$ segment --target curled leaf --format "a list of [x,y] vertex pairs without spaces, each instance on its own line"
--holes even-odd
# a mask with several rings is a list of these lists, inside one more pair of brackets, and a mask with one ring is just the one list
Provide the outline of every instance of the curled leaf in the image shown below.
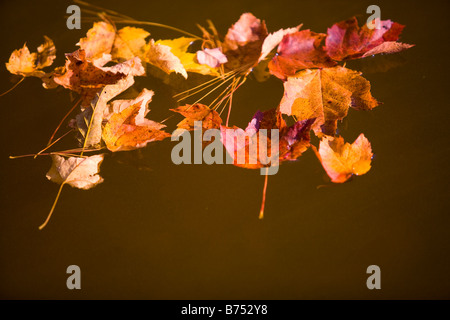
[[336,183],[342,183],[347,181],[353,174],[360,175],[367,173],[371,167],[372,151],[370,143],[364,135],[365,134],[360,134],[358,138],[351,144],[345,143],[343,137],[337,137],[325,136],[321,141],[319,147],[319,158],[323,166],[331,180]]
[[343,67],[337,66],[338,67],[312,70],[304,70],[300,72],[294,77],[289,78],[284,84],[285,92],[280,103],[280,111],[285,114],[296,116],[298,120],[304,120],[316,118],[313,128],[316,134],[321,132],[330,135],[334,135],[337,127],[337,121],[343,119],[347,114],[350,107],[359,110],[371,110],[379,104],[373,97],[370,92],[370,83],[362,77],[360,73]]
[[327,30],[326,47],[326,51],[332,59],[339,61],[359,58],[380,53],[392,53],[402,51],[411,47],[412,45],[396,43],[401,33],[405,26],[390,20],[376,21],[379,24],[380,28],[369,29],[365,23],[362,27],[358,27],[358,20],[353,16],[352,18],[335,24]]
[[227,57],[223,54],[220,48],[208,49],[210,48],[206,48],[202,50],[196,52],[198,64],[204,64],[209,66],[213,68],[217,68],[218,67],[222,64],[227,63],[228,61]]
[[194,121],[202,121],[202,125],[203,129],[219,129],[222,122],[222,120],[219,115],[216,111],[211,109],[207,106],[202,104],[196,104],[190,105],[181,106],[175,109],[170,109],[171,111],[179,113],[186,118],[176,125],[179,129],[194,130]]
[[46,36],[44,36],[45,40],[43,44],[38,47],[37,52],[31,53],[25,43],[23,48],[14,51],[11,55],[9,59],[8,63],[6,63],[6,67],[10,73],[18,75],[25,77],[33,76],[41,78],[45,76],[45,72],[40,69],[50,66],[53,62],[56,57],[56,50],[54,44],[52,40]]

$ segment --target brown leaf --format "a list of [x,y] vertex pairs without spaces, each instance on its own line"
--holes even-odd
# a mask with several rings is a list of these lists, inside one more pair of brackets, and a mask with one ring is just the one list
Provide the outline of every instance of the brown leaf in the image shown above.
[[365,134],[360,134],[358,138],[351,144],[345,143],[343,137],[336,137],[326,136],[321,140],[319,148],[319,158],[323,166],[331,180],[336,183],[342,183],[348,180],[353,174],[360,175],[367,173],[371,167],[372,151],[370,143],[364,135]]
[[335,135],[337,124],[337,120],[342,120],[347,114],[349,107],[359,110],[371,110],[379,104],[372,96],[370,92],[370,83],[357,72],[343,67],[337,66],[338,67],[313,70],[304,70],[300,72],[294,77],[289,78],[284,84],[285,92],[280,104],[280,111],[285,114],[290,115],[294,115],[299,120],[304,120],[316,118],[313,128],[316,134],[322,132],[329,135]]
[[287,77],[295,75],[297,71],[305,69],[331,67],[337,64],[333,61],[332,61],[323,48],[322,45],[323,39],[327,36],[324,34],[320,34],[307,30],[304,30],[293,33],[285,34],[277,49],[278,54],[269,62],[269,71],[280,79],[286,79]]
[[[332,59],[339,61],[360,58],[369,55],[381,53],[392,53],[401,51],[412,47],[412,45],[402,44],[393,45],[397,41],[402,31],[405,26],[389,20],[379,21],[380,29],[369,29],[366,24],[359,28],[357,19],[354,17],[352,18],[335,24],[327,30],[326,47],[326,51]],[[365,54],[371,51],[371,54]],[[390,42],[392,43],[386,44],[384,43]]]
[[103,182],[103,178],[98,174],[100,165],[104,158],[103,154],[86,157],[73,157],[65,158],[61,156],[53,154],[52,157],[52,166],[46,176],[50,180],[59,184],[68,184],[76,188],[87,190]]
[[216,111],[211,109],[207,106],[202,104],[196,104],[190,105],[181,106],[175,109],[170,109],[171,111],[179,113],[186,118],[176,125],[179,129],[194,130],[194,121],[202,121],[202,129],[219,129],[222,122],[222,120],[219,115]]
[[150,34],[146,31],[144,29],[132,27],[125,27],[117,31],[114,26],[109,23],[101,21],[103,22],[95,22],[93,26],[88,32],[86,37],[81,39],[77,45],[86,52],[86,58],[94,62],[95,60],[100,59],[106,54],[111,55],[111,59],[118,61],[128,60],[137,57],[144,59],[146,42],[145,40]]
[[43,44],[39,46],[36,53],[31,53],[25,43],[23,48],[14,51],[11,55],[8,63],[6,63],[6,69],[13,74],[20,75],[26,77],[33,76],[41,78],[45,76],[45,72],[41,71],[41,69],[51,65],[56,57],[56,50],[54,44],[52,40],[46,36],[44,36],[45,40]]

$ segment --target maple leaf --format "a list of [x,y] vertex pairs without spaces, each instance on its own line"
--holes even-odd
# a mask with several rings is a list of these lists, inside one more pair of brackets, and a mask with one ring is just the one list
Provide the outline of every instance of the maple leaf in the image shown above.
[[405,50],[413,46],[408,44],[400,43],[396,42],[405,26],[387,19],[383,21],[378,20],[380,28],[369,29],[366,24],[359,28],[356,16],[352,18],[335,24],[327,30],[326,47],[326,51],[332,59],[339,61],[360,58],[381,53],[393,53]]
[[251,13],[245,13],[240,16],[240,18],[228,31],[222,45],[223,52],[229,61],[225,64],[226,69],[231,70],[235,70],[243,68],[246,73],[257,63],[261,55],[263,43],[268,34],[265,22],[258,19]]
[[327,55],[327,54],[321,45],[326,36],[325,34],[316,33],[309,30],[303,30],[293,33],[285,34],[277,49],[277,54],[269,63],[269,69],[271,73],[281,79],[286,79],[287,77],[295,75],[297,71],[305,69],[331,67],[337,64]]
[[264,39],[261,50],[261,54],[259,58],[258,57],[258,62],[259,62],[265,59],[272,51],[272,50],[280,44],[285,35],[291,34],[297,32],[298,32],[302,25],[299,25],[299,26],[292,28],[285,29],[281,29],[273,33],[271,33]]
[[144,90],[136,99],[132,100],[116,102],[112,107],[114,111],[103,129],[102,137],[105,142],[108,149],[114,152],[119,151],[132,150],[145,147],[149,142],[162,140],[170,136],[170,134],[161,130],[165,125],[146,119],[145,116],[149,111],[148,106],[154,91]]
[[83,49],[80,49],[70,54],[66,54],[67,61],[63,70],[55,70],[53,77],[54,82],[80,94],[82,99],[82,106],[88,105],[105,86],[115,84],[120,80],[129,77],[144,75],[145,71],[138,56],[132,59],[115,65],[111,67],[101,67],[97,66],[91,61],[87,60]]
[[167,73],[173,72],[174,71],[183,75],[184,78],[187,78],[187,72],[192,72],[207,75],[218,76],[219,72],[215,68],[198,62],[196,53],[192,53],[188,52],[188,49],[193,42],[197,40],[196,38],[181,37],[170,40],[158,40],[153,46],[156,50],[152,50],[152,45],[149,46],[147,50],[147,59],[146,61],[158,67]]
[[208,49],[210,48],[205,48],[205,49],[197,51],[196,55],[198,63],[200,64],[204,64],[209,66],[212,68],[216,68],[220,66],[220,65],[228,62],[228,61],[227,57],[223,54],[220,48]]
[[127,60],[137,57],[144,58],[145,53],[146,39],[150,34],[142,28],[129,27],[125,27],[117,31],[111,23],[103,22],[95,22],[92,28],[87,32],[87,36],[81,39],[77,45],[86,52],[86,58],[93,61],[101,59],[104,54],[111,54],[111,59],[120,61]]
[[6,67],[10,73],[23,76],[24,77],[28,77],[32,76],[41,78],[45,76],[45,72],[40,70],[51,65],[56,57],[56,50],[54,44],[52,40],[46,36],[44,36],[45,42],[37,48],[37,52],[31,53],[25,43],[23,48],[15,50],[11,55],[9,59],[8,63],[6,63]]
[[[280,113],[275,108],[264,112],[257,111],[245,130],[235,126],[231,128],[225,126],[221,126],[221,141],[228,153],[234,160],[234,165],[240,167],[251,169],[255,169],[270,166],[267,159],[261,159],[259,134],[261,129],[267,130],[265,135],[267,140],[266,147],[267,148],[266,157],[273,159],[278,156],[278,164],[287,161],[294,161],[305,151],[310,147],[310,132],[314,119],[310,119],[303,121],[299,121],[288,128]],[[272,154],[272,143],[271,138],[273,129],[279,130],[278,149],[278,154]],[[228,129],[234,129],[234,135],[229,134]],[[243,154],[245,155],[244,159],[239,157]],[[252,149],[257,152],[251,152]]]
[[86,190],[91,188],[103,182],[103,178],[98,174],[100,165],[104,158],[103,154],[86,157],[72,157],[66,158],[52,153],[52,165],[46,176],[50,180],[59,184],[68,184],[73,187]]
[[345,143],[343,137],[336,137],[326,136],[322,138],[319,146],[318,157],[331,180],[336,183],[342,183],[347,181],[353,174],[360,175],[367,173],[371,167],[372,151],[370,143],[364,135],[365,134],[360,134],[358,138],[351,144]]
[[216,111],[211,109],[207,106],[202,104],[196,104],[190,105],[181,106],[175,109],[170,109],[171,111],[179,113],[186,118],[176,125],[179,129],[194,130],[194,121],[202,121],[202,129],[219,129],[222,122],[222,120],[219,115]]
[[331,68],[327,68],[311,70],[309,69],[301,71],[294,77],[290,77],[284,84],[285,93],[280,103],[280,111],[285,114],[289,115],[293,115],[299,120],[303,120],[316,118],[313,128],[316,134],[322,132],[329,135],[335,135],[337,124],[337,120],[341,120],[347,115],[349,107],[359,110],[371,110],[379,104],[372,96],[370,92],[370,83],[362,77],[361,73],[339,66]]

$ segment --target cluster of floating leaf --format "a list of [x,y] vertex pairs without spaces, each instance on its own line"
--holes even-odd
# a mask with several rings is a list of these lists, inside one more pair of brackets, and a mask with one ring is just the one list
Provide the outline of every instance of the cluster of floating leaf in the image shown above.
[[[379,21],[381,29],[370,29],[366,25],[359,27],[356,18],[334,24],[325,34],[304,30],[299,26],[268,34],[265,23],[250,13],[244,13],[222,38],[210,21],[208,30],[202,27],[202,37],[183,37],[171,40],[147,40],[150,34],[141,28],[127,26],[118,30],[112,18],[97,22],[78,43],[79,49],[66,55],[66,64],[47,73],[41,69],[51,66],[55,57],[55,47],[51,39],[45,36],[45,42],[32,54],[26,46],[13,52],[6,66],[11,73],[24,77],[39,77],[45,88],[50,89],[61,86],[78,94],[79,98],[72,110],[79,105],[80,113],[69,123],[80,139],[80,149],[51,153],[53,164],[46,177],[62,186],[67,184],[80,189],[89,189],[103,181],[99,174],[99,167],[103,160],[104,153],[86,157],[85,153],[107,149],[112,152],[131,150],[145,147],[148,143],[163,140],[172,135],[164,130],[165,125],[146,118],[154,91],[145,89],[133,100],[113,100],[117,96],[134,85],[135,77],[145,76],[149,65],[156,67],[167,73],[176,73],[187,79],[189,73],[197,73],[214,78],[205,82],[201,90],[218,82],[229,84],[213,103],[206,105],[197,102],[180,106],[170,110],[185,116],[177,128],[194,130],[194,121],[202,121],[204,129],[220,129],[223,134],[228,127],[233,93],[243,84],[251,72],[258,72],[267,65],[270,73],[283,81],[285,92],[277,108],[262,112],[258,111],[244,131],[258,136],[260,129],[278,129],[280,133],[279,146],[280,162],[295,160],[311,146],[333,183],[346,182],[351,176],[363,174],[370,170],[372,154],[370,143],[362,133],[351,145],[336,135],[337,122],[346,116],[350,107],[357,110],[371,110],[379,104],[370,94],[370,83],[357,72],[337,64],[342,61],[362,58],[376,54],[400,52],[413,46],[397,41],[404,26],[389,20]],[[321,139],[318,149],[310,144],[310,130]],[[255,159],[254,164],[234,164],[242,167],[256,169],[266,166]],[[201,48],[196,53],[188,52],[193,42],[201,43]],[[288,127],[282,115],[292,116],[296,123]],[[221,115],[228,106],[228,117],[224,126]],[[180,95],[190,97],[194,91],[188,90]],[[46,149],[56,142],[53,135]],[[55,206],[56,201],[46,221],[40,228],[45,226]],[[242,148],[249,149],[250,138]]]

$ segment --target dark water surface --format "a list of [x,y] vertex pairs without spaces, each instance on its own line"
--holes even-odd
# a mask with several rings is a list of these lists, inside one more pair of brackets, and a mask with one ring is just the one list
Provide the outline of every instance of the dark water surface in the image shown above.
[[[9,160],[8,156],[37,152],[44,146],[59,121],[71,106],[68,90],[44,90],[37,79],[26,79],[17,89],[0,99],[1,126],[0,298],[62,298],[219,299],[396,298],[450,298],[450,240],[448,123],[449,119],[448,36],[448,1],[168,1],[134,1],[110,0],[93,2],[138,19],[168,24],[199,34],[195,26],[210,17],[222,33],[247,10],[265,21],[270,31],[303,23],[305,27],[321,33],[334,23],[355,15],[367,19],[366,8],[372,3],[380,6],[382,19],[390,19],[406,25],[401,41],[417,45],[405,53],[389,57],[377,57],[349,63],[349,67],[361,70],[372,85],[372,95],[385,103],[371,112],[351,112],[339,131],[349,141],[353,141],[362,131],[371,142],[375,155],[371,172],[342,185],[331,185],[313,152],[309,151],[296,162],[282,165],[278,174],[269,178],[265,220],[257,220],[264,178],[258,172],[224,165],[173,165],[170,159],[171,142],[155,143],[140,151],[107,156],[102,167],[103,184],[87,192],[65,187],[50,224],[42,231],[38,230],[53,202],[59,186],[46,180],[45,175],[51,163],[48,157]],[[0,37],[1,41],[0,61],[6,62],[11,52],[25,43],[34,51],[46,34],[55,41],[58,55],[55,66],[64,64],[63,53],[76,50],[75,44],[92,25],[83,23],[82,30],[67,30],[63,16],[70,1],[1,1]],[[262,84],[249,79],[234,97],[231,123],[244,127],[255,111],[277,107],[282,95],[282,83],[274,77]],[[150,107],[152,119],[163,120],[174,105],[171,88],[158,80],[138,79],[136,89],[146,87],[157,92]],[[66,267],[73,264],[81,267],[83,289],[70,291],[66,287]],[[381,267],[381,290],[368,290],[366,268],[374,264]],[[0,66],[0,92],[10,89],[12,77]],[[161,29],[147,27],[155,38],[176,38],[179,34]],[[69,138],[59,145],[60,150],[75,147],[75,141]]]

